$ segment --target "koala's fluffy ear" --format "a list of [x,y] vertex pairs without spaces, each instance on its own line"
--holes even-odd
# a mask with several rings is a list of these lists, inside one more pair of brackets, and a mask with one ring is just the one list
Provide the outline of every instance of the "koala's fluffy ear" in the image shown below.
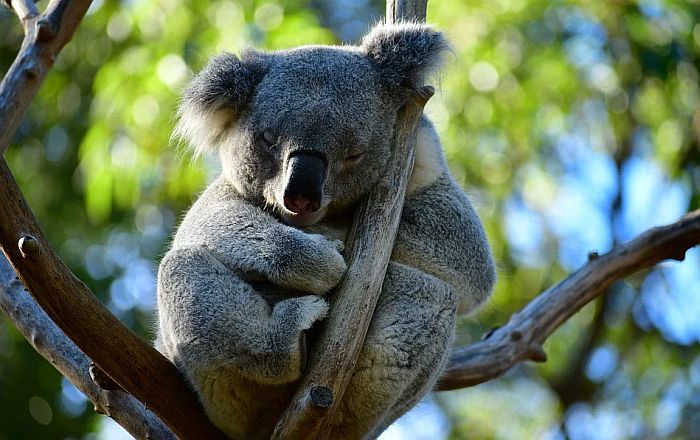
[[411,88],[422,85],[426,78],[440,69],[445,54],[450,51],[450,47],[443,35],[430,26],[422,23],[405,22],[396,24],[380,24],[373,28],[362,40],[361,47],[372,61],[377,65],[386,81],[392,86],[399,86]]
[[191,83],[184,91],[178,113],[178,120],[173,134],[174,138],[189,142],[198,154],[217,148],[223,134],[238,117],[245,108],[257,84],[265,74],[259,54],[250,51],[243,54],[241,60],[231,53],[225,53],[212,59],[204,69],[194,77]]

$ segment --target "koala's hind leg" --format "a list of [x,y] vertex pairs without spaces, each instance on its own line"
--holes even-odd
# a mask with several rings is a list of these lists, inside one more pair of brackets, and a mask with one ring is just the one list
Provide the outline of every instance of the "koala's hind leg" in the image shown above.
[[344,397],[330,438],[343,440],[352,439],[373,438],[424,396],[431,391],[446,362],[450,346],[453,339],[457,300],[451,288],[441,280],[410,267],[394,262],[390,262],[382,292],[353,376]]

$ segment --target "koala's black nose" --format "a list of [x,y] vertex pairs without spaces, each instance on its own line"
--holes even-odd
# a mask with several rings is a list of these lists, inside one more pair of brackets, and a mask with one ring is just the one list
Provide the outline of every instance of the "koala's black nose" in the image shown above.
[[306,214],[314,212],[320,209],[324,181],[325,179],[326,163],[325,159],[321,156],[312,152],[295,152],[289,158],[286,173],[286,181],[283,199],[285,207],[290,211],[296,214]]

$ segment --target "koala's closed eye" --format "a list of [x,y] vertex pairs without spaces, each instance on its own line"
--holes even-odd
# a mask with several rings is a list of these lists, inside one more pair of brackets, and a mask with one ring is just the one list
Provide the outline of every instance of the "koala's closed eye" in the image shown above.
[[255,142],[258,147],[272,149],[277,145],[278,138],[275,133],[270,130],[266,130],[256,136]]
[[347,155],[344,160],[345,166],[350,167],[350,166],[354,166],[360,163],[366,154],[363,152],[355,152]]

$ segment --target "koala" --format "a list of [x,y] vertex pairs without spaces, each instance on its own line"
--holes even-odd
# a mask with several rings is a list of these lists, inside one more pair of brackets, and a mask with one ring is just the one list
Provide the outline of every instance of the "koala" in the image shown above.
[[[399,109],[439,66],[449,46],[441,33],[422,23],[378,24],[355,46],[308,46],[268,53],[248,49],[239,57],[226,53],[211,60],[184,91],[175,135],[188,141],[197,153],[214,152],[220,156],[221,174],[206,188],[187,213],[159,267],[157,296],[159,325],[156,347],[182,371],[197,393],[210,420],[232,439],[268,439],[280,415],[290,402],[305,365],[305,332],[327,315],[331,306],[325,295],[338,284],[347,268],[342,252],[355,209],[385,171],[392,149],[391,139]],[[456,315],[474,310],[488,298],[495,280],[494,262],[480,221],[462,190],[449,173],[435,129],[424,116],[417,131],[416,156],[398,232],[380,297],[355,370],[332,426],[331,439],[374,438],[433,389],[445,365],[454,334]]]

